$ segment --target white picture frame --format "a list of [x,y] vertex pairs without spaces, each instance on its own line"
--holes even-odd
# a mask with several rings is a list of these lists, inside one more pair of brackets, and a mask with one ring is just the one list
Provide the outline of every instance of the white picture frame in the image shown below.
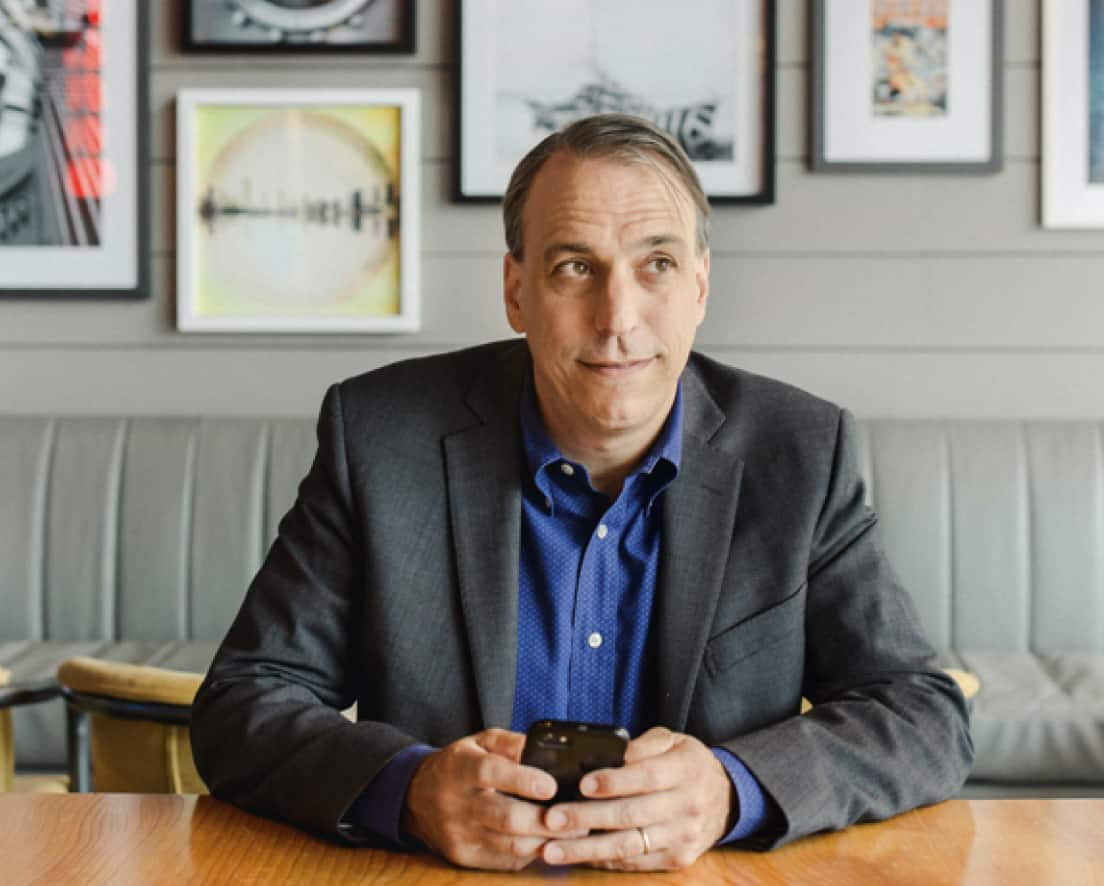
[[[1043,0],[1042,65],[1042,148],[1041,153],[1042,223],[1045,228],[1104,228],[1104,3],[1096,0]],[[1091,52],[1093,26],[1098,53]],[[1092,108],[1097,108],[1094,124]]]
[[[914,4],[893,0],[863,0],[859,2],[813,1],[810,168],[823,172],[884,172],[985,173],[999,171],[1002,165],[1002,0],[930,0],[942,23],[932,28]],[[907,94],[886,82],[884,64],[895,57],[903,75],[928,97],[937,88],[939,97],[893,105],[892,97]],[[903,39],[905,52],[890,51],[884,41]],[[887,96],[879,96],[879,87],[887,89]]]
[[624,112],[652,119],[681,141],[687,150],[709,198],[715,202],[772,203],[774,199],[774,114],[775,4],[770,0],[700,0],[679,6],[663,0],[461,0],[458,25],[460,69],[457,94],[457,162],[454,196],[457,200],[500,200],[516,163],[545,136],[578,118],[604,112]]
[[187,89],[177,92],[177,328],[184,332],[367,333],[415,332],[419,327],[420,93],[415,89]]
[[113,0],[110,11],[94,17],[76,15],[63,3],[24,8],[25,4],[9,4],[0,11],[0,276],[0,298],[144,298],[149,296],[149,123],[148,10],[142,0]]

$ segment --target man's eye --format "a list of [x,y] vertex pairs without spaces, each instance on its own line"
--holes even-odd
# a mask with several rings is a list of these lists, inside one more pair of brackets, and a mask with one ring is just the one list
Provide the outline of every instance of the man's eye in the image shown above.
[[665,273],[671,270],[674,265],[673,261],[669,258],[660,256],[652,259],[649,263],[652,270],[661,273]]
[[588,264],[580,260],[568,260],[558,265],[555,270],[559,273],[574,276],[581,276],[587,274],[589,270]]

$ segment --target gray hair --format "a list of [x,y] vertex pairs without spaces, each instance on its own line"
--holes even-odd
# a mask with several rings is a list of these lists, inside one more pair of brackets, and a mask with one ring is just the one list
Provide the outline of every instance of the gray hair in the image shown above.
[[645,119],[623,114],[602,114],[584,118],[546,137],[526,154],[513,171],[503,202],[503,212],[507,249],[516,260],[522,260],[524,241],[523,214],[534,179],[545,163],[555,154],[562,151],[581,158],[612,158],[648,165],[656,169],[668,184],[680,183],[696,208],[696,247],[700,255],[709,247],[710,206],[694,167],[682,147],[666,132]]

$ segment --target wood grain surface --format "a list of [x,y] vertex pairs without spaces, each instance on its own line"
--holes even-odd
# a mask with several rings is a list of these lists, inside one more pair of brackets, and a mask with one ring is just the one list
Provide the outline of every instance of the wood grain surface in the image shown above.
[[517,875],[462,871],[432,857],[338,846],[278,823],[244,813],[213,798],[154,795],[32,795],[0,793],[0,881],[9,884],[156,884],[160,883],[311,884],[349,883],[435,886],[476,883],[639,882],[662,884],[844,884],[850,886],[883,883],[935,886],[942,884],[1051,884],[1069,886],[1104,884],[1104,799],[954,801],[909,813],[884,823],[852,827],[842,833],[810,837],[768,854],[725,850],[710,852],[687,870],[672,874],[622,875],[579,869],[566,871],[534,866]]

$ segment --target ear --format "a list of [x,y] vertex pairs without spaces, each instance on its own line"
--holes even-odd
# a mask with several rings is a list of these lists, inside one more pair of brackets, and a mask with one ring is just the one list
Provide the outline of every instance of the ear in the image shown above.
[[503,281],[504,302],[507,320],[512,330],[519,334],[525,334],[524,321],[520,302],[521,290],[523,279],[523,268],[521,262],[515,259],[512,254],[508,253],[504,256],[503,267]]
[[696,325],[700,325],[705,318],[710,284],[709,278],[710,260],[710,253],[708,248],[697,261],[697,266],[695,270],[695,280],[697,291],[696,305],[698,309]]

